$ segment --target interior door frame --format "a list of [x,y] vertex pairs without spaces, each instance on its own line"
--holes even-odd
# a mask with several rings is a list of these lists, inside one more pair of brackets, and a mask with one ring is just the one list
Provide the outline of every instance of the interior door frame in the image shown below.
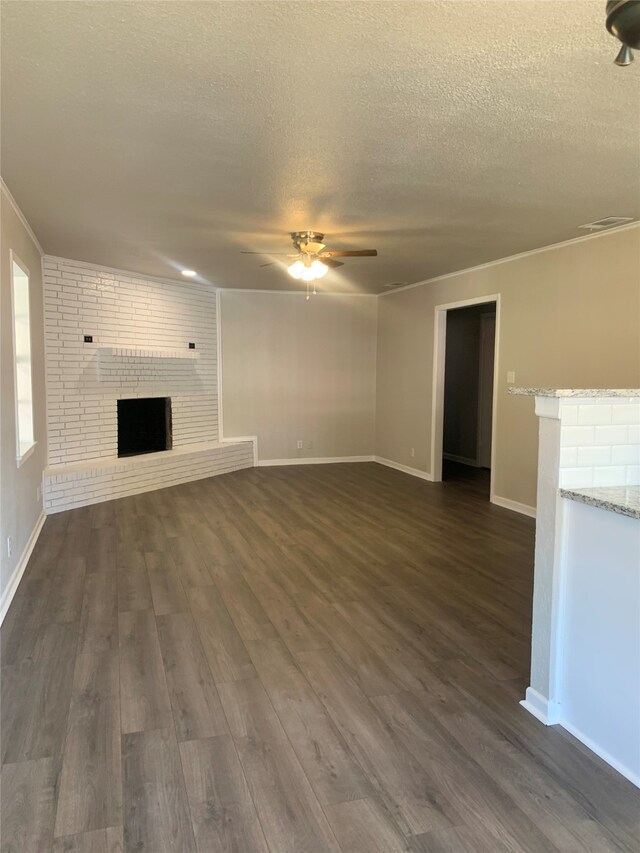
[[501,314],[500,294],[490,294],[434,306],[434,338],[432,392],[431,453],[431,470],[433,482],[442,482],[443,438],[445,376],[447,311],[487,303],[495,303],[496,326],[495,330],[492,413],[490,490],[490,502],[494,499],[494,487],[497,421],[497,399],[499,368],[500,318]]

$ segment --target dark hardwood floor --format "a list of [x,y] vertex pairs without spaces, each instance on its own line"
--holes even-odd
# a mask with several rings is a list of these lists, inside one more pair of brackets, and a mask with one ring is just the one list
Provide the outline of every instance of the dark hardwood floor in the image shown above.
[[312,851],[498,853],[502,851],[634,851],[639,847],[639,792],[560,728],[545,728],[518,705],[528,681],[534,522],[487,503],[480,478],[455,478],[435,486],[371,463],[248,470],[49,517],[2,629],[2,851],[174,852],[305,853]]

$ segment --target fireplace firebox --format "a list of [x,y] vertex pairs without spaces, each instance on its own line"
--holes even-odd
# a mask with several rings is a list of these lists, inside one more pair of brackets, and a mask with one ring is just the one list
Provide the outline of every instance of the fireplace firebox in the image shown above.
[[172,428],[171,399],[167,397],[122,399],[117,401],[118,457],[130,456],[172,449]]

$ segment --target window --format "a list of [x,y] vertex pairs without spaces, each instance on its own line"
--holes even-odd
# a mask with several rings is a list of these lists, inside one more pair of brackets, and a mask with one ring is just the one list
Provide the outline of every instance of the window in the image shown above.
[[29,272],[12,253],[11,258],[11,268],[15,378],[17,458],[19,466],[35,445],[33,419],[30,318],[29,297]]

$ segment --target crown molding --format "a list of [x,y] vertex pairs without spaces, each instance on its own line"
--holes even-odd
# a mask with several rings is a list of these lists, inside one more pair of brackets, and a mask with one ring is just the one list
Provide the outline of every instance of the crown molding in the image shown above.
[[7,200],[32,240],[42,257],[45,253],[38,239],[29,223],[17,203],[2,177],[0,175],[0,190]]
[[380,297],[384,297],[400,292],[456,277],[467,273],[471,273],[549,251],[560,249],[575,244],[608,236],[612,234],[640,228],[640,222],[636,221],[592,234],[582,235],[578,237],[530,250],[510,256],[452,272],[389,290],[376,295]]

